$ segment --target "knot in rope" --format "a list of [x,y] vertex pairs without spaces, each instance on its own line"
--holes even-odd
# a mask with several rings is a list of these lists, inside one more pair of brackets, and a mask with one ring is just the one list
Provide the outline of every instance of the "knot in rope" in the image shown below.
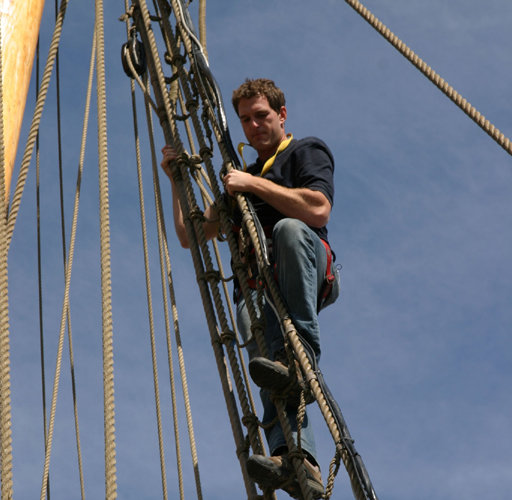
[[203,276],[206,281],[211,283],[212,284],[216,284],[222,281],[221,275],[219,271],[215,270],[209,270],[204,273]]
[[189,162],[190,166],[196,169],[202,164],[203,160],[202,156],[201,156],[197,154],[189,156]]
[[233,330],[229,329],[224,331],[220,334],[220,336],[221,342],[225,345],[230,345],[235,342],[236,338],[235,332]]
[[197,99],[190,98],[192,99],[187,100],[185,106],[188,112],[194,113],[198,108],[199,106]]
[[251,326],[251,331],[253,334],[263,333],[265,329],[265,321],[262,319],[258,319],[252,323]]
[[246,454],[250,451],[250,447],[249,438],[247,435],[244,441],[241,445],[237,447],[236,451],[237,457],[239,457]]
[[170,84],[174,82],[179,78],[179,74],[178,73],[174,73],[170,76],[166,76],[165,75],[164,80],[166,84]]
[[173,56],[171,56],[167,51],[164,55],[164,59],[167,64],[179,67],[183,66],[186,62],[186,57],[181,54],[177,54]]
[[[187,121],[190,117],[192,115],[188,114],[180,114],[182,115],[175,114],[173,118],[177,121]],[[168,79],[172,81],[172,77]],[[167,83],[171,83],[171,81],[170,81]],[[167,79],[166,80],[167,82]]]
[[203,211],[196,206],[195,208],[190,210],[188,218],[191,220],[197,219],[198,220],[202,222],[205,220],[204,214]]
[[135,6],[133,4],[124,14],[119,17],[119,21],[124,22],[126,22],[128,19],[133,18],[133,14]]
[[256,414],[252,413],[243,416],[241,420],[245,427],[248,427],[252,425],[259,426],[260,422]]
[[199,152],[199,154],[204,162],[205,159],[213,158],[213,152],[211,148],[205,145],[206,146],[202,146]]

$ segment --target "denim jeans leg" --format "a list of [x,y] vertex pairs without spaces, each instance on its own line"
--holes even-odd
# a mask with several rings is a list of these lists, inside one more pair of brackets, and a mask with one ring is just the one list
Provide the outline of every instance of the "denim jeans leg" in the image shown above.
[[[318,360],[320,356],[320,332],[318,318],[318,300],[325,278],[327,259],[325,248],[318,235],[302,222],[296,219],[286,218],[276,223],[273,233],[273,255],[279,287],[287,309],[298,332],[312,347]],[[266,321],[265,338],[272,360],[276,352],[284,348],[284,339],[278,319],[269,304],[265,302],[264,315]],[[310,422],[306,413],[301,432],[301,447],[315,458],[316,453],[314,437]],[[286,443],[280,424],[277,424],[265,431],[271,454]],[[251,337],[249,318],[243,297],[238,305],[238,326],[245,341]],[[272,422],[276,416],[276,409],[266,390],[260,392],[264,410],[263,425]],[[292,429],[295,442],[297,442],[297,414],[295,409],[287,408],[287,415]],[[331,295],[325,306],[335,301],[339,293],[339,274],[335,272],[336,278]],[[250,358],[259,355],[254,345],[248,350]]]
[[[293,322],[297,330],[312,347],[318,360],[320,356],[320,331],[318,319],[317,302],[324,281],[327,262],[326,252],[322,242],[316,233],[300,220],[287,218],[279,221],[274,228],[273,235],[273,254],[279,287]],[[276,339],[273,348],[274,352],[279,343]]]
[[[237,305],[237,325],[241,336],[244,342],[248,342],[252,336],[250,319],[245,301],[242,296]],[[276,337],[281,339],[282,344],[282,335],[277,318],[267,303],[264,308],[266,324],[265,333],[265,338],[268,346],[270,349],[270,344]],[[272,454],[278,449],[286,445],[286,441],[280,424],[278,423],[265,431],[270,454]],[[302,449],[308,452],[311,456],[315,457],[316,453],[314,437],[310,421],[306,415],[303,422],[301,432],[301,445]],[[269,392],[261,389],[260,394],[263,407],[263,416],[262,423],[266,425],[273,421],[277,414],[276,409],[269,396]],[[287,416],[293,432],[293,439],[297,443],[297,414],[296,409],[287,408]],[[261,355],[253,338],[247,347],[249,359]],[[254,291],[254,299],[256,296],[256,291]]]

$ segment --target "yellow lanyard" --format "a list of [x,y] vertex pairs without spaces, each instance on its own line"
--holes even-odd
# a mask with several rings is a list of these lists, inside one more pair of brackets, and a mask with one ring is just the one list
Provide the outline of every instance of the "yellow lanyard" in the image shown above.
[[[287,148],[294,136],[290,133],[291,134],[287,134],[287,139],[286,139],[280,143],[274,155],[266,161],[261,171],[260,176],[262,176],[269,171],[273,164],[278,154]],[[243,156],[243,150],[246,144],[242,142],[238,144],[237,150],[242,159],[244,170],[245,172],[247,169],[247,165]]]

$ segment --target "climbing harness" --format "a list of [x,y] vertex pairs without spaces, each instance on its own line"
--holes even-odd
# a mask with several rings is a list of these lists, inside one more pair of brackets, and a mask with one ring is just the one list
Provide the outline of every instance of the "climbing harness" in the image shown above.
[[329,243],[322,239],[321,240],[326,252],[327,262],[325,276],[321,289],[319,296],[317,308],[319,312],[332,292],[333,288],[336,278],[336,273],[332,273],[333,261],[333,253],[329,244]]

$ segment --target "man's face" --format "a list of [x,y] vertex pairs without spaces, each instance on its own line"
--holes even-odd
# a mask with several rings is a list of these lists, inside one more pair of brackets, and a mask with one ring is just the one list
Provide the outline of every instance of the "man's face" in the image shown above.
[[279,145],[286,137],[284,126],[286,118],[286,109],[284,105],[278,113],[271,108],[266,97],[258,95],[248,99],[241,99],[238,106],[238,113],[243,130],[249,143],[258,153],[261,160],[265,160],[274,154]]

